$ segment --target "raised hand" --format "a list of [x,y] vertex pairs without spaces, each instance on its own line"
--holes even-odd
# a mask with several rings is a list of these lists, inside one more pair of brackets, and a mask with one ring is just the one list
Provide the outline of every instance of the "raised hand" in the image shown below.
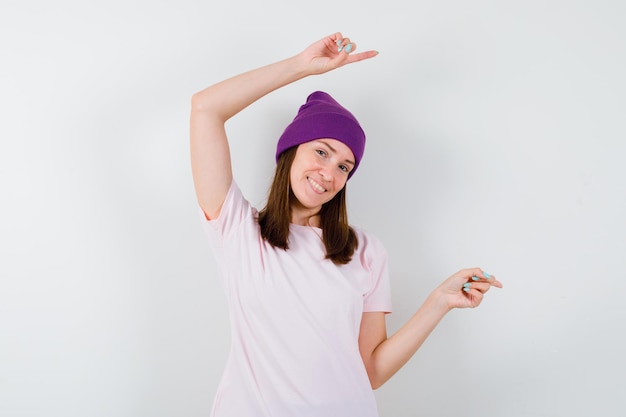
[[375,57],[379,53],[373,50],[357,53],[355,53],[357,47],[355,43],[338,32],[325,37],[312,44],[299,54],[298,58],[302,59],[311,74],[321,74],[348,64]]

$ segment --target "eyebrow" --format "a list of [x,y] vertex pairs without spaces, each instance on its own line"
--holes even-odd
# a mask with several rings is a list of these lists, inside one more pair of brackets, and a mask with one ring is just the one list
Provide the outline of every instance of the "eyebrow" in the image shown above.
[[[323,140],[318,139],[318,142],[322,143],[330,149],[333,153],[337,153],[336,149],[331,146],[330,144]],[[344,162],[351,163],[349,164],[355,165],[355,162],[349,159],[345,159]]]

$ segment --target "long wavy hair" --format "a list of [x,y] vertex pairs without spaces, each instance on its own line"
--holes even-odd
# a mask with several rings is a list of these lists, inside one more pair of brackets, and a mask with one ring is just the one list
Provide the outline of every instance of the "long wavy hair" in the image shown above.
[[[283,152],[279,157],[273,181],[269,193],[266,205],[259,213],[258,218],[262,237],[273,246],[285,250],[289,250],[289,229],[292,216],[291,204],[296,198],[292,190],[290,182],[290,170],[296,154],[297,145]],[[347,213],[346,194],[346,187],[344,186],[333,199],[323,205],[320,211],[320,224],[322,231],[322,238],[326,252],[326,258],[330,260],[337,265],[347,264],[351,259],[358,245],[358,241],[355,231],[349,226]]]

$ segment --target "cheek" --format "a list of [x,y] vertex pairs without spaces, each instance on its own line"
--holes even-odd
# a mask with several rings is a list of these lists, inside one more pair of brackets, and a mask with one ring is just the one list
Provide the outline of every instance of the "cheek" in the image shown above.
[[344,188],[347,182],[347,177],[344,176],[343,178],[340,178],[336,180],[336,184],[335,185],[337,190],[340,190]]
[[293,184],[296,180],[300,171],[299,165],[294,161],[290,169],[289,175],[290,183],[292,183]]
[[307,171],[314,168],[315,163],[313,159],[308,159],[303,156],[298,157],[298,155],[294,160],[291,166],[290,171],[290,178],[295,178],[303,175]]

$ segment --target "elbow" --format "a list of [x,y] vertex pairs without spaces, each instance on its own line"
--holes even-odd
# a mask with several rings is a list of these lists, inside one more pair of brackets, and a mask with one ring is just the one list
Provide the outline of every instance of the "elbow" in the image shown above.
[[192,111],[202,112],[209,113],[218,113],[220,108],[223,107],[223,103],[220,100],[219,96],[213,93],[211,88],[194,93],[191,97],[191,107]]
[[369,379],[372,390],[376,390],[380,388],[386,381],[378,379],[371,378]]
[[388,377],[385,377],[386,373],[377,363],[373,355],[368,355],[370,357],[362,356],[365,367],[366,373],[372,390],[376,390],[382,386],[388,379]]
[[372,390],[376,390],[382,386],[387,380],[386,378],[382,378],[382,377],[371,370],[366,368],[367,370],[368,377]]
[[207,106],[206,104],[206,100],[203,100],[201,93],[196,93],[192,95],[191,100],[191,107],[192,111],[201,111],[206,110]]
[[222,123],[224,123],[232,116],[224,111],[225,107],[223,102],[219,100],[219,98],[213,96],[206,91],[202,91],[192,95],[191,100],[191,114],[193,118],[198,116],[205,117],[210,117]]

